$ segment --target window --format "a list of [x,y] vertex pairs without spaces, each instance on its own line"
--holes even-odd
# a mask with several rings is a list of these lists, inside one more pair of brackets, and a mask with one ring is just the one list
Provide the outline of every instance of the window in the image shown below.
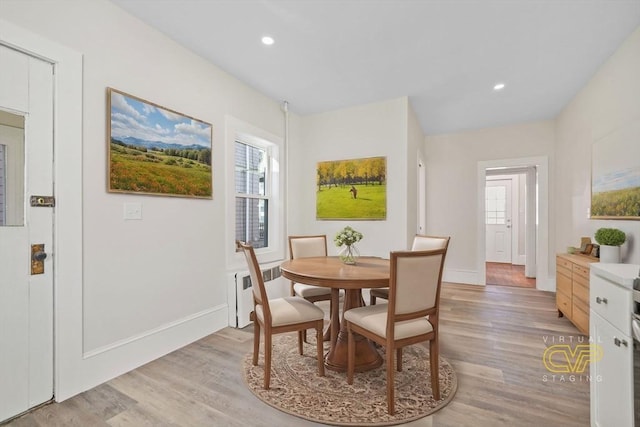
[[491,187],[487,186],[485,191],[486,199],[486,225],[504,225],[506,216],[506,188],[501,186]]
[[235,147],[235,239],[252,244],[256,248],[263,248],[268,246],[269,224],[268,220],[269,192],[269,151],[262,147],[255,146],[236,140]]
[[284,152],[284,143],[282,139],[263,130],[234,118],[227,116],[225,125],[226,145],[226,230],[227,266],[231,271],[247,266],[243,254],[237,250],[236,241],[243,241],[252,245],[256,250],[256,254],[260,263],[268,263],[284,259],[286,245],[284,195],[285,191],[281,160]]

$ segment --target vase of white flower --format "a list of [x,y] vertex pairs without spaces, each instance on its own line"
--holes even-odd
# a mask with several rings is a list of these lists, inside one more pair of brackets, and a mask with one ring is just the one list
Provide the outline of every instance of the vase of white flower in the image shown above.
[[357,260],[360,254],[355,244],[363,238],[363,234],[347,226],[344,229],[337,233],[334,239],[334,243],[341,248],[339,252],[339,258],[346,264],[356,264]]
[[359,252],[354,243],[350,245],[345,245],[340,249],[339,253],[339,257],[343,263],[350,265],[355,265],[359,257]]

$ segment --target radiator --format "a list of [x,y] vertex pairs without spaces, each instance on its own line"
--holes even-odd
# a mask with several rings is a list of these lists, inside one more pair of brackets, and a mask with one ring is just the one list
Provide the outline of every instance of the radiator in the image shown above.
[[[240,329],[250,324],[250,314],[253,310],[253,304],[252,285],[249,272],[245,270],[230,273],[229,278],[231,284],[230,289],[235,289],[235,319],[230,319],[230,325]],[[290,295],[290,281],[281,277],[279,262],[265,265],[261,267],[266,290],[269,298],[277,298]],[[230,312],[233,312],[233,298],[231,302]]]

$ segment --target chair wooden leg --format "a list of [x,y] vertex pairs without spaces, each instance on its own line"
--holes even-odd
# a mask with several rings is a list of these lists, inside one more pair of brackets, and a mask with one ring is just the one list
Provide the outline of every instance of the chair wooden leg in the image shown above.
[[434,400],[440,400],[439,377],[439,346],[437,337],[430,341],[430,358],[431,380],[431,384]]
[[398,348],[396,351],[396,356],[397,362],[396,360],[397,367],[397,371],[400,372],[402,371],[402,348]]
[[265,327],[265,349],[264,353],[265,357],[264,378],[264,389],[268,390],[270,387],[271,363],[272,347],[272,336],[270,332]]
[[394,369],[394,350],[387,345],[387,358],[386,362],[387,378],[387,395],[388,415],[395,415],[395,398]]
[[301,330],[301,337],[302,337],[301,339],[306,343],[308,343],[307,338],[307,330],[303,330],[302,332]]
[[355,342],[352,330],[348,322],[347,323],[348,338],[347,355],[347,384],[353,384],[353,380],[355,365]]
[[258,321],[256,321],[258,320],[254,321],[254,339],[253,360],[253,365],[257,367],[258,361],[259,352],[260,340],[260,325]]
[[371,294],[370,297],[370,305],[376,305],[376,296]]
[[323,333],[324,322],[320,321],[316,329],[317,341],[317,353],[318,371],[320,376],[325,376],[324,366],[323,353],[324,353],[323,348],[323,344],[324,340]]
[[305,337],[304,340],[306,343],[306,330],[300,330],[302,331],[298,331],[298,350],[300,355],[303,355],[303,336]]

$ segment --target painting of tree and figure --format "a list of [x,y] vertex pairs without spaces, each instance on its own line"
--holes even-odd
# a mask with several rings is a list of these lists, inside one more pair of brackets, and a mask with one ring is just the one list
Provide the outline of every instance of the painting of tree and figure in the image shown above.
[[340,220],[344,219],[377,220],[386,219],[386,157],[373,157],[368,158],[318,162],[317,171],[316,208],[316,218],[320,220]]

